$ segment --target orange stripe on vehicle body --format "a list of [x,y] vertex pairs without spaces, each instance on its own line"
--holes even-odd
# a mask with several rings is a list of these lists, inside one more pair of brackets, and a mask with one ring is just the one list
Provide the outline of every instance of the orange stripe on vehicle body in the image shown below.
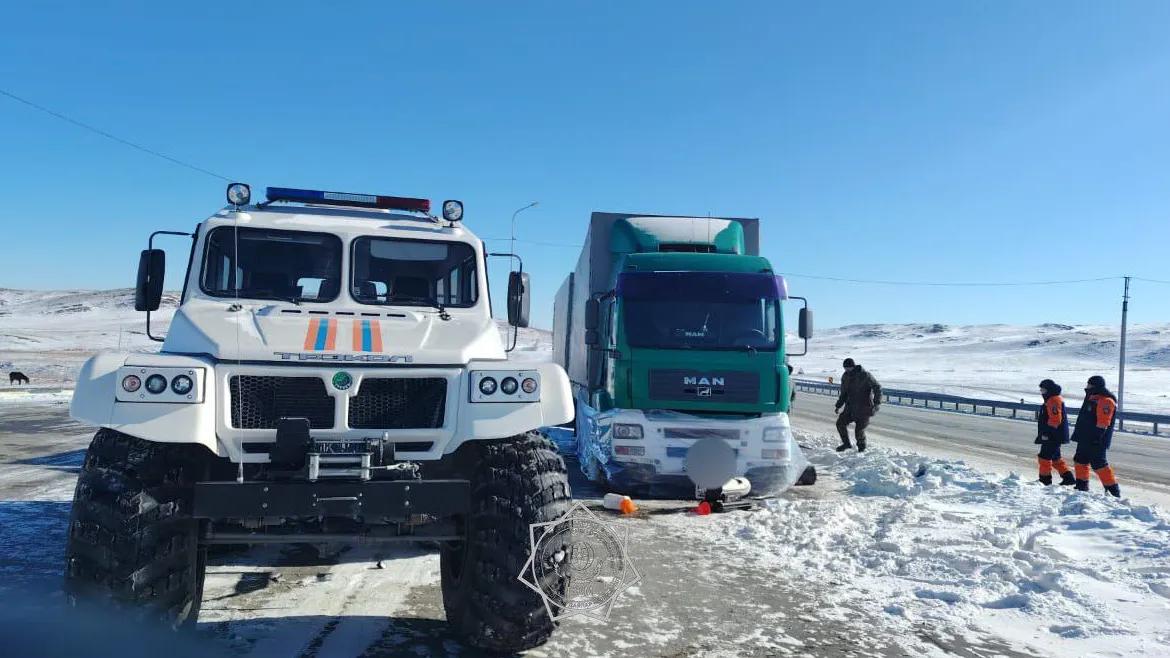
[[326,342],[325,349],[328,350],[335,350],[337,327],[337,320],[333,318],[328,319]]
[[352,351],[357,352],[362,351],[362,328],[363,320],[354,318],[352,326]]
[[303,350],[308,351],[313,351],[317,338],[317,327],[318,323],[316,317],[309,320],[304,342]]
[[370,319],[370,327],[372,343],[371,348],[373,352],[382,352],[383,348],[380,324],[379,320],[375,319]]

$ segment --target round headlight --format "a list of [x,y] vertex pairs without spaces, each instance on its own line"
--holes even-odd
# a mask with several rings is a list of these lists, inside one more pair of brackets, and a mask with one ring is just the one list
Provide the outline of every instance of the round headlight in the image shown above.
[[188,375],[177,375],[171,382],[171,389],[175,394],[182,395],[186,395],[190,393],[193,387],[193,381]]
[[236,206],[242,206],[247,205],[250,201],[250,186],[242,183],[232,183],[228,185],[226,193],[228,204]]
[[527,394],[531,394],[535,392],[537,388],[537,383],[535,379],[531,378],[525,378],[521,383],[521,389]]
[[456,222],[461,221],[463,214],[463,205],[461,201],[453,200],[448,200],[443,202],[442,207],[442,215],[445,220],[452,222]]
[[138,391],[141,386],[141,379],[135,375],[127,375],[122,381],[122,388],[127,392],[132,393]]
[[497,384],[496,380],[490,377],[484,377],[479,383],[479,390],[484,395],[491,395],[495,393],[497,389]]
[[515,394],[519,386],[519,384],[515,378],[508,377],[503,379],[500,384],[500,388],[503,393],[509,395]]
[[165,391],[167,387],[167,380],[163,375],[157,374],[153,374],[146,379],[145,386],[148,392],[155,394],[159,394]]

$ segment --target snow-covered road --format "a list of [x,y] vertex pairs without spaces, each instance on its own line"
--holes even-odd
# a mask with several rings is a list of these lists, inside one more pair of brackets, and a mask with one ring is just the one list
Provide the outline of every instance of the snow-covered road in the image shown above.
[[[630,531],[630,550],[645,578],[619,601],[607,623],[569,619],[550,643],[532,656],[662,656],[877,655],[881,656],[1166,655],[1170,653],[1170,525],[1167,514],[1145,504],[1040,487],[1019,476],[885,446],[892,441],[878,422],[872,452],[841,457],[829,449],[835,440],[818,427],[809,399],[796,423],[822,476],[817,486],[793,489],[755,511],[696,518],[681,501],[643,501],[640,515],[613,520],[618,529]],[[437,557],[425,547],[405,546],[379,556],[366,549],[268,548],[219,553],[211,561],[194,653],[249,656],[325,656],[476,655],[447,634],[438,590]],[[45,399],[36,405],[4,405],[0,420],[0,600],[25,612],[58,609],[61,560],[73,481],[90,432],[67,419],[64,406]],[[598,491],[579,480],[573,484],[579,497],[595,501]],[[21,628],[5,627],[6,640]]]

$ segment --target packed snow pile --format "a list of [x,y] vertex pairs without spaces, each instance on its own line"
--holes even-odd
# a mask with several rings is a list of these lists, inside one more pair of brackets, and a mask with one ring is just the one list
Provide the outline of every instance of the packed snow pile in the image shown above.
[[[842,359],[851,357],[875,374],[884,386],[990,399],[1014,400],[1036,398],[1038,381],[1050,377],[1065,387],[1066,393],[1078,394],[1088,377],[1099,373],[1115,386],[1119,354],[1119,328],[1114,326],[1047,324],[1032,326],[996,325],[953,326],[938,324],[868,324],[818,330],[807,357],[792,360],[804,377],[822,380],[840,377]],[[1128,410],[1170,414],[1170,324],[1146,324],[1128,328],[1125,402]]]
[[785,581],[804,581],[840,613],[842,623],[867,624],[886,636],[906,638],[908,651],[921,652],[915,630],[928,627],[932,634],[978,645],[980,638],[996,638],[1047,655],[1170,656],[1170,516],[1161,510],[1105,496],[1095,481],[1092,493],[1080,493],[1056,486],[1047,488],[1018,475],[998,476],[980,472],[960,462],[931,459],[881,448],[839,456],[828,447],[835,439],[802,437],[828,488],[838,484],[842,490],[823,498],[787,497],[768,501],[764,509],[748,514],[680,520],[729,553],[746,556]]

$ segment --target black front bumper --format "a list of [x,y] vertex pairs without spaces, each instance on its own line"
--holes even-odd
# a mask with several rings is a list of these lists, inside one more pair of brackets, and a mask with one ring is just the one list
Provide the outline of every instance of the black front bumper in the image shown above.
[[418,515],[446,517],[468,513],[470,505],[470,483],[465,480],[437,480],[295,481],[201,482],[194,486],[193,516],[197,518],[230,520],[269,517],[345,517],[369,522],[404,521]]

